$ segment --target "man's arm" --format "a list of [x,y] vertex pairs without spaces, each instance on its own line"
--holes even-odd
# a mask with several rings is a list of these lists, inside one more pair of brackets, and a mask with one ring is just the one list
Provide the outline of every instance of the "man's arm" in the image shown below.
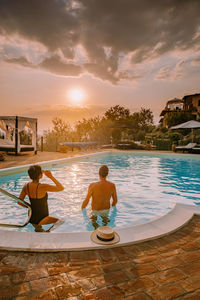
[[83,202],[81,208],[82,209],[83,209],[87,206],[92,195],[92,187],[91,189],[92,184],[91,183],[88,189],[88,192],[86,198]]
[[115,206],[117,203],[117,194],[115,185],[114,184],[112,196],[113,201],[112,202],[112,206]]

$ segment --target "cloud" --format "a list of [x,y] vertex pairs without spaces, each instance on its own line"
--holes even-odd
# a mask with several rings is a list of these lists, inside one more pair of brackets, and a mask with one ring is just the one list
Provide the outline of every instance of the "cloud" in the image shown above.
[[11,58],[5,59],[5,62],[16,64],[18,64],[25,67],[29,67],[33,68],[35,66],[30,62],[28,61],[26,57],[20,57],[18,58]]
[[[200,22],[199,18],[200,0],[165,0],[161,1],[157,0],[100,0],[51,0],[47,1],[33,0],[22,0],[14,1],[0,0],[0,35],[11,39],[9,51],[4,42],[0,39],[0,55],[1,59],[11,63],[16,63],[35,68],[40,68],[59,75],[70,76],[78,76],[84,73],[90,73],[99,78],[115,83],[125,79],[130,80],[135,80],[134,68],[145,61],[158,58],[174,50],[187,51],[191,49],[200,49]],[[132,53],[126,70],[120,70],[121,57],[129,56]],[[21,47],[13,42],[14,37],[22,41]],[[159,76],[164,78],[167,70],[163,69]],[[30,47],[24,47],[24,41],[30,43]]]
[[43,68],[51,72],[59,75],[72,76],[78,76],[81,72],[82,69],[81,66],[78,66],[74,64],[71,64],[63,62],[59,56],[55,55],[56,56],[51,56],[50,58],[46,58],[43,62],[39,64],[39,67]]
[[168,66],[162,67],[158,72],[155,77],[156,80],[164,80],[173,81],[181,79],[184,75],[184,68],[185,62],[183,61],[179,61],[174,67]]
[[200,64],[200,57],[198,57],[196,58],[191,60],[191,66],[196,67],[197,65],[197,68]]
[[162,67],[158,72],[155,77],[155,79],[160,80],[165,80],[169,78],[170,76],[170,74],[171,70],[169,66],[164,66],[166,67]]

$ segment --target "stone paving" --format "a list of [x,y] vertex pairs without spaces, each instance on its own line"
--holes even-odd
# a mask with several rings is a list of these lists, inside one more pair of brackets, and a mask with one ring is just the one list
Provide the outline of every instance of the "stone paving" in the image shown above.
[[47,253],[0,251],[0,299],[28,300],[37,299],[44,299],[48,300],[57,299],[82,300],[102,299],[105,300],[120,299],[133,300],[162,299],[180,299],[178,300],[200,299],[200,216],[194,216],[188,224],[176,232],[165,237],[133,245],[116,248],[86,251]]
[[97,152],[106,151],[102,149],[89,149],[87,150],[80,150],[68,151],[67,153],[55,152],[44,152],[38,151],[37,155],[36,155],[32,152],[21,153],[17,156],[13,155],[6,155],[5,161],[0,161],[0,169],[12,167],[15,167],[27,164],[34,164],[38,163],[39,164],[40,162],[54,160],[72,157],[80,155],[92,153]]

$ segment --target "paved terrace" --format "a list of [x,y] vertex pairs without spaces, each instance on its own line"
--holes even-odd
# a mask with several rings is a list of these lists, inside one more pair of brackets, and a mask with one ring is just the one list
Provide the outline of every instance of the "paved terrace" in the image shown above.
[[176,232],[165,237],[150,241],[123,247],[89,251],[44,253],[0,251],[0,299],[30,300],[35,299],[45,299],[49,300],[56,299],[82,300],[101,299],[105,300],[122,299],[132,300],[165,299],[200,299],[200,217],[195,215],[186,226]]
[[0,169],[12,167],[16,167],[22,165],[31,164],[35,164],[43,161],[47,161],[65,158],[72,157],[79,155],[87,154],[90,153],[103,151],[105,151],[101,149],[95,150],[80,150],[68,151],[67,153],[55,152],[40,152],[39,150],[36,156],[33,152],[29,153],[28,152],[24,153],[20,153],[18,156],[12,155],[6,155],[5,161],[0,161]]
[[[48,253],[18,252],[6,251],[0,250],[0,299],[28,300],[37,299],[49,300],[54,299],[84,300],[101,299],[105,300],[118,299],[136,300],[159,299],[193,299],[197,300],[200,299],[200,216],[195,216],[185,227],[172,234],[165,237],[143,243],[117,248],[112,248],[105,250],[101,250],[70,252]],[[76,154],[48,153],[43,152],[38,155],[34,156],[30,154],[22,156],[8,156],[5,162],[0,162],[0,169],[3,168],[42,161],[67,157]]]

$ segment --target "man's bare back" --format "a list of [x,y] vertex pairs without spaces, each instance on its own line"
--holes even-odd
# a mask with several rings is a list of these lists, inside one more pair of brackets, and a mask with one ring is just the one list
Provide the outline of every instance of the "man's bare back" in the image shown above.
[[[112,206],[115,206],[117,202],[117,196],[115,184],[106,180],[106,177],[108,173],[108,169],[107,166],[102,166],[99,171],[99,175],[100,179],[98,182],[91,183],[88,189],[88,192],[86,198],[83,202],[82,205],[82,209],[86,207],[88,204],[91,197],[92,197],[92,201],[91,204],[92,210],[105,210],[110,208],[110,202],[111,196],[113,200],[112,202]],[[107,167],[107,174],[105,171]]]

